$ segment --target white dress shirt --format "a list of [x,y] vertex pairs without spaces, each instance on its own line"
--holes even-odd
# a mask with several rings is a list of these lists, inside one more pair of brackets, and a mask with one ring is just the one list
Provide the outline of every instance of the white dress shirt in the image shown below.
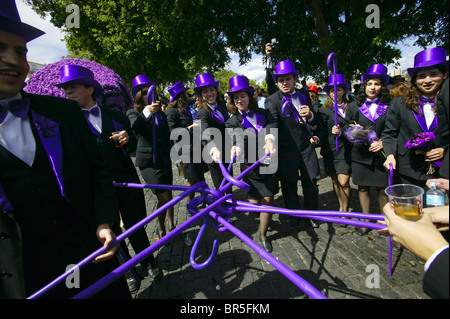
[[99,113],[98,116],[94,116],[93,114],[89,113],[88,119],[89,121],[96,130],[101,134],[102,132],[102,123],[101,110],[96,103],[92,108],[88,109],[89,110],[90,110],[96,107],[99,109]]
[[[36,150],[36,143],[32,132],[30,120],[28,116],[24,119],[15,116],[10,112],[8,112],[4,120],[0,125],[0,144],[10,152],[31,167],[34,161]],[[0,100],[0,104],[5,105],[11,101],[22,98],[20,91],[18,94],[11,98]]]

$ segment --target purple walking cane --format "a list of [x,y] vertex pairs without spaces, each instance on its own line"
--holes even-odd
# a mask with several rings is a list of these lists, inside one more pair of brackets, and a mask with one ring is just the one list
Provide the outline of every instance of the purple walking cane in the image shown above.
[[[337,103],[337,59],[335,53],[331,52],[333,53],[330,53],[327,59],[327,64],[328,70],[332,71],[334,74],[334,100],[335,120],[335,126],[339,125],[338,124]],[[339,148],[338,145],[338,136],[335,137],[336,145],[336,150],[337,152]]]
[[[203,224],[193,246],[190,256],[191,266],[195,269],[203,269],[213,262],[218,252],[218,240],[214,241],[211,254],[203,263],[197,263],[195,257],[200,242],[209,224],[220,232],[229,231],[239,238],[309,296],[314,299],[327,299],[325,295],[267,252],[259,245],[241,231],[229,223],[230,217],[239,212],[264,212],[286,214],[296,217],[311,218],[327,222],[338,223],[384,230],[384,225],[371,223],[363,221],[347,219],[345,218],[355,218],[380,220],[384,219],[384,215],[372,215],[368,218],[366,214],[346,212],[291,210],[269,206],[252,204],[247,202],[237,201],[232,198],[232,194],[222,195],[234,185],[245,190],[249,190],[249,185],[242,181],[243,177],[258,166],[271,153],[268,153],[236,177],[230,175],[231,164],[227,170],[219,160],[219,164],[225,180],[219,190],[209,188],[203,181],[192,186],[143,184],[114,183],[114,187],[147,188],[153,188],[177,191],[183,192],[145,218],[118,236],[112,246],[114,246],[147,224],[170,207],[175,205],[192,193],[198,192],[202,194],[194,198],[187,204],[187,208],[192,217],[147,248],[92,285],[76,295],[73,299],[85,299],[91,297],[109,285],[151,254],[173,239],[199,220],[203,218]],[[89,263],[96,257],[106,252],[105,248],[100,248],[43,288],[27,299],[32,299],[40,297],[51,289],[60,284],[75,271]],[[197,212],[196,207],[203,202],[209,205],[203,209]],[[223,226],[216,226],[215,222],[216,222]]]
[[[392,238],[389,234],[389,273],[392,278]],[[394,174],[393,165],[391,162],[389,172],[389,181],[388,186],[392,186],[393,182],[393,176]]]

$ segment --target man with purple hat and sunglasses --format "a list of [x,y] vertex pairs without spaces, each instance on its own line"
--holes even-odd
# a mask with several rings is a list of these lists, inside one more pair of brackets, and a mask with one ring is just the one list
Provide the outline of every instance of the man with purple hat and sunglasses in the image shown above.
[[[315,124],[315,119],[311,109],[311,102],[309,96],[302,94],[294,88],[298,80],[299,71],[295,69],[295,64],[291,61],[281,61],[276,65],[273,77],[280,90],[267,98],[265,106],[272,114],[278,124],[279,148],[279,162],[277,176],[280,181],[285,205],[289,209],[302,209],[297,192],[297,185],[299,178],[302,184],[304,200],[303,210],[316,210],[318,206],[318,193],[317,178],[320,173],[318,160],[314,146],[319,143],[318,138],[311,134],[311,126]],[[292,226],[297,226],[298,218],[292,220]],[[319,227],[311,219],[310,224],[314,227]]]
[[[28,94],[22,90],[29,68],[27,60],[27,43],[43,34],[40,30],[21,22],[14,0],[1,0],[0,5],[0,293],[0,298],[25,298],[43,287],[66,271],[67,267],[79,262],[101,246],[100,241],[108,252],[96,258],[95,262],[85,266],[79,272],[80,288],[85,288],[111,271],[117,266],[113,257],[115,249],[111,245],[115,237],[109,226],[118,221],[118,212],[111,178],[77,103],[54,97]],[[125,280],[118,280],[95,297],[131,298]],[[49,298],[69,298],[83,289],[71,289],[62,283],[43,296]]]

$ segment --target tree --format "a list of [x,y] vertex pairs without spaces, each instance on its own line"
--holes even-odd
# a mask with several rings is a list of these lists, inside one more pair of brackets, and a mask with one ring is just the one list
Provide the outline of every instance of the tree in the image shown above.
[[[50,14],[52,23],[67,31],[66,42],[69,50],[75,55],[82,54],[116,71],[129,85],[136,74],[145,74],[158,83],[169,84],[178,81],[191,81],[203,71],[214,72],[223,69],[230,60],[229,50],[239,53],[241,64],[247,63],[253,53],[264,53],[264,44],[277,37],[279,44],[275,57],[277,61],[288,59],[295,61],[302,77],[309,76],[323,82],[331,74],[326,67],[326,59],[330,52],[336,53],[339,73],[344,73],[349,80],[357,78],[373,63],[389,64],[400,58],[401,52],[394,45],[411,36],[417,36],[416,44],[424,48],[434,42],[441,46],[448,47],[449,14],[449,0],[435,1],[406,0],[402,1],[372,0],[349,0],[345,1],[313,0],[160,0],[77,0],[81,16],[80,28],[66,28],[65,23],[67,16],[66,7],[73,0],[25,0],[41,15]],[[368,18],[379,19],[379,27],[367,27]],[[379,13],[370,18],[372,12],[367,10],[369,5],[375,5]]]

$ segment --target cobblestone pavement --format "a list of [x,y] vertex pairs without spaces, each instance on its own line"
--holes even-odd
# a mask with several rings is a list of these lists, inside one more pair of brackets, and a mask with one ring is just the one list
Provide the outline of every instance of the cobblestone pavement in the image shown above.
[[[367,236],[359,236],[353,226],[343,227],[337,224],[321,223],[319,228],[291,229],[286,222],[287,216],[275,214],[268,235],[273,245],[272,255],[331,299],[430,299],[422,290],[422,280],[424,273],[424,263],[410,252],[395,247],[393,254],[393,276],[389,277],[389,246],[388,237],[379,236],[374,229]],[[220,244],[217,256],[210,266],[202,270],[194,270],[189,263],[190,247],[185,246],[182,236],[178,236],[175,240],[159,249],[154,255],[164,276],[154,283],[147,277],[143,278],[138,292],[132,295],[137,299],[299,299],[309,298],[306,294],[230,232],[218,232],[209,226],[198,249],[196,262],[202,262],[208,258],[211,252],[213,240],[218,239]],[[231,223],[259,244],[259,213],[239,213],[232,218]],[[319,208],[323,210],[337,210],[338,206],[329,177],[322,175],[319,181]],[[178,226],[188,218],[186,208],[187,199],[175,205],[175,222]],[[361,212],[356,186],[351,184],[352,189],[350,211]],[[151,241],[159,240],[155,219],[145,227]],[[146,188],[147,208],[149,213],[156,209],[156,197]],[[241,189],[233,188],[233,194],[236,199],[245,200],[245,194]],[[372,213],[381,213],[373,191],[372,196]],[[184,185],[185,181],[174,169],[174,183]],[[275,206],[283,207],[281,191],[275,197]],[[196,236],[199,230],[201,222],[186,231]],[[207,173],[207,184],[213,185]],[[301,186],[299,182],[299,194],[302,200]],[[136,271],[142,274],[139,264]],[[374,276],[378,270],[379,275],[378,280]]]

